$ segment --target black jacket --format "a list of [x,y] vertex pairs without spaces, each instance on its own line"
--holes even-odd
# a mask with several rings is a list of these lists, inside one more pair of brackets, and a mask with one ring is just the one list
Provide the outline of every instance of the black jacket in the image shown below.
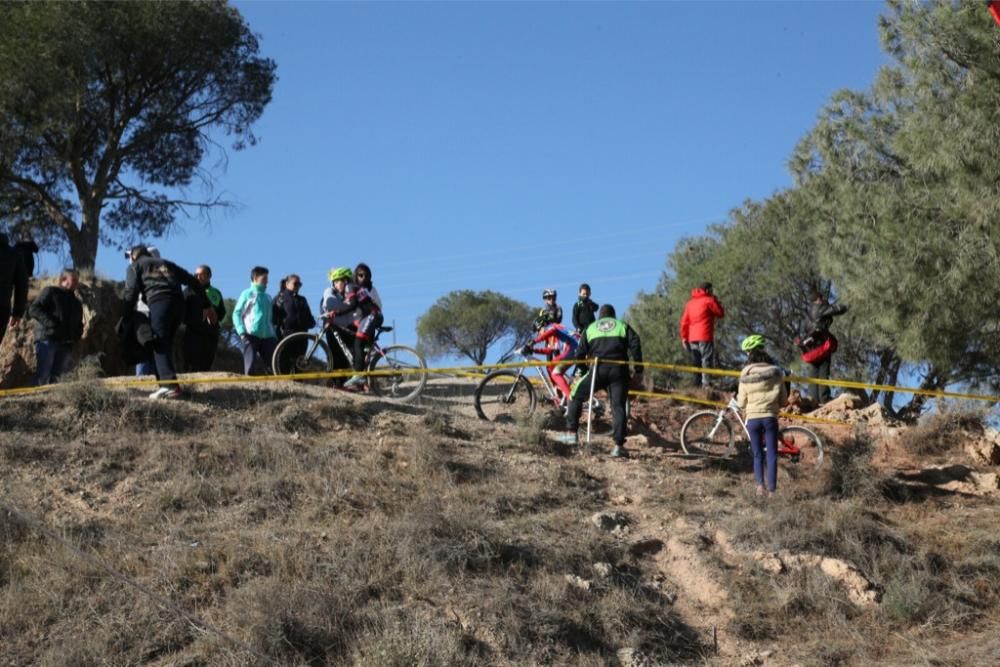
[[167,260],[151,257],[142,257],[128,266],[124,299],[126,312],[134,310],[139,297],[143,297],[147,304],[163,300],[172,299],[183,300],[182,285],[187,285],[204,299],[204,289],[195,277],[182,268]]
[[[218,332],[227,312],[225,301],[221,299],[218,306],[213,306],[205,294],[199,294],[189,287],[184,291],[185,309],[184,322],[189,330],[197,330]],[[216,324],[210,324],[204,320],[204,310],[212,306],[216,312],[217,320]]]
[[847,306],[827,303],[813,303],[810,307],[810,331],[806,333],[827,332],[832,322],[833,317],[842,315],[848,311]]
[[638,363],[642,363],[642,356],[641,345],[639,337],[631,327],[623,321],[608,317],[599,320],[589,326],[582,334],[580,343],[576,352],[576,358],[580,360],[591,358],[622,361],[629,360]]
[[591,324],[596,320],[596,313],[598,309],[598,305],[589,298],[585,299],[578,299],[573,307],[572,314],[572,322],[575,329],[582,332]]
[[[0,238],[0,315],[5,319],[11,316],[23,317],[27,303],[28,275],[21,255],[9,246],[5,238]],[[11,300],[12,295],[14,300],[12,309]]]
[[313,327],[316,323],[305,297],[296,294],[283,288],[275,298],[273,304],[273,321],[278,333],[282,337],[298,332],[307,331]]
[[53,341],[63,343],[72,343],[83,337],[83,315],[82,304],[77,298],[74,292],[59,286],[49,286],[44,288],[30,306],[29,315],[35,322],[35,341]]
[[35,262],[34,254],[39,252],[39,246],[33,241],[19,241],[14,246],[14,250],[20,254],[24,263],[27,274],[29,278],[34,274]]

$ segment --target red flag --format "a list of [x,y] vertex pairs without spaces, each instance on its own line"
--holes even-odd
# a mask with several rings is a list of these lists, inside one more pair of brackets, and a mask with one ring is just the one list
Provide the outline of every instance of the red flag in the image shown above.
[[1000,25],[1000,0],[987,0],[988,10],[993,17],[997,24]]

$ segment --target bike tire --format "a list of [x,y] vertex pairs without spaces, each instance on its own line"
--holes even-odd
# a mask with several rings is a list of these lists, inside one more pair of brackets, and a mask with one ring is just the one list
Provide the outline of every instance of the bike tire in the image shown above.
[[[313,334],[306,332],[298,332],[290,335],[282,339],[276,347],[272,357],[272,368],[275,375],[294,375],[312,373],[325,373],[333,370],[333,364],[329,349],[324,341]],[[327,378],[300,380],[319,385],[326,385],[331,381]],[[301,352],[293,352],[297,345]]]
[[779,430],[779,440],[786,443],[791,443],[801,451],[797,459],[786,456],[779,457],[779,461],[786,466],[793,466],[800,471],[809,472],[817,470],[822,464],[824,457],[824,453],[822,441],[818,435],[812,430],[802,426],[787,426]]
[[501,370],[490,373],[478,384],[474,396],[474,405],[478,416],[485,421],[511,423],[530,416],[536,408],[536,395],[531,382],[525,377],[514,372]]
[[722,457],[731,453],[734,440],[734,436],[732,427],[728,420],[724,418],[719,423],[719,411],[700,411],[690,416],[684,423],[681,429],[680,440],[681,447],[685,454],[695,456],[707,456]]
[[[373,394],[395,402],[406,403],[414,400],[421,394],[427,383],[426,361],[415,349],[402,345],[391,345],[381,349],[381,353],[373,358],[369,365],[369,370],[377,373],[368,377],[368,385]],[[396,374],[385,371],[406,371]]]

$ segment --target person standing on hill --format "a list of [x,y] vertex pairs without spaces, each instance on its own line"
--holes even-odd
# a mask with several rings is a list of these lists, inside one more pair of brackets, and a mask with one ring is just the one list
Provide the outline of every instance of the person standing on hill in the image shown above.
[[[0,232],[0,345],[4,338],[8,327],[17,327],[23,316],[27,305],[28,275],[22,258],[19,253],[9,246],[8,237]],[[13,308],[11,304],[13,296]]]
[[574,304],[572,312],[572,321],[576,334],[582,334],[595,320],[595,314],[598,310],[598,306],[595,302],[591,300],[591,288],[586,282],[580,285],[578,296],[578,301]]
[[[684,348],[689,352],[693,367],[714,368],[716,360],[714,345],[714,328],[715,320],[724,318],[724,309],[713,293],[713,285],[709,282],[703,282],[693,289],[690,298],[685,307],[680,324],[680,335]],[[708,385],[710,376],[704,374],[695,374],[695,386]]]
[[584,401],[589,400],[592,383],[594,390],[607,389],[613,417],[613,437],[615,444],[611,457],[627,459],[628,455],[624,447],[626,432],[626,407],[630,376],[627,364],[616,363],[600,364],[601,360],[637,363],[632,380],[640,383],[643,372],[641,344],[638,336],[628,324],[616,318],[614,307],[608,303],[600,307],[598,320],[591,324],[583,334],[576,352],[576,359],[581,360],[594,358],[599,362],[573,383],[567,414],[567,432],[560,437],[558,441],[568,444],[576,444],[578,440],[579,419]]
[[[829,380],[830,376],[832,357],[838,346],[837,338],[829,331],[833,318],[845,314],[849,308],[845,305],[837,305],[830,303],[826,295],[817,289],[813,295],[813,300],[809,310],[809,333],[799,344],[803,352],[801,358],[805,363],[808,376],[812,378]],[[810,390],[813,401],[817,407],[830,400],[831,391],[828,385],[811,384]]]
[[[306,299],[299,294],[302,284],[301,278],[296,274],[290,274],[283,279],[281,289],[274,300],[273,311],[273,319],[275,326],[278,340],[295,333],[309,331],[316,323]],[[309,344],[307,340],[292,342],[286,346],[287,352],[283,351],[283,357],[293,359],[304,354]]]
[[[204,299],[204,287],[195,277],[174,263],[161,258],[153,257],[146,246],[137,245],[130,252],[131,263],[128,267],[124,297],[124,312],[133,312],[141,296],[149,308],[149,321],[153,336],[152,345],[156,375],[161,384],[160,388],[148,396],[152,399],[172,399],[185,397],[185,393],[176,382],[177,374],[173,355],[175,335],[184,317],[184,301],[182,285],[189,286]],[[208,322],[215,322],[215,311],[209,306],[202,313]]]
[[83,336],[83,314],[82,305],[75,294],[80,281],[78,273],[72,269],[65,269],[61,272],[58,286],[46,286],[31,304],[28,315],[35,321],[36,370],[34,385],[39,386],[55,382],[71,368],[74,346]]
[[21,232],[20,239],[13,247],[21,256],[29,279],[34,275],[35,263],[35,254],[39,252],[39,247],[34,240],[30,230],[25,229]]
[[[183,346],[186,369],[190,372],[206,372],[211,370],[217,351],[220,335],[220,325],[227,312],[226,306],[221,292],[211,284],[212,270],[208,265],[201,265],[196,268],[194,275],[204,289],[204,299],[192,288],[187,288],[184,293],[185,307],[185,332]],[[207,307],[215,311],[215,322],[208,322],[203,315]]]
[[259,357],[264,367],[268,372],[271,368],[273,355],[277,342],[275,329],[273,325],[273,301],[266,291],[270,272],[266,267],[256,266],[251,271],[251,286],[242,292],[236,302],[232,316],[234,328],[243,345],[244,369],[245,375],[251,375],[255,358]]
[[776,489],[777,463],[778,419],[779,410],[788,401],[783,372],[766,352],[764,336],[753,334],[742,340],[741,348],[749,357],[740,375],[736,400],[743,414],[750,437],[757,495],[772,496]]

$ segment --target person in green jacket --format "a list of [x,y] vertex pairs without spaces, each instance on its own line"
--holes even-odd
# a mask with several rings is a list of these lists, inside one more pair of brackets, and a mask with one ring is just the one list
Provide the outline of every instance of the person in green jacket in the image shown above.
[[256,266],[251,270],[251,286],[241,293],[236,303],[232,314],[234,329],[239,336],[243,346],[244,370],[246,375],[251,375],[255,358],[260,357],[266,372],[271,372],[271,363],[277,342],[276,334],[272,320],[273,300],[266,292],[268,281],[269,271],[266,267]]

